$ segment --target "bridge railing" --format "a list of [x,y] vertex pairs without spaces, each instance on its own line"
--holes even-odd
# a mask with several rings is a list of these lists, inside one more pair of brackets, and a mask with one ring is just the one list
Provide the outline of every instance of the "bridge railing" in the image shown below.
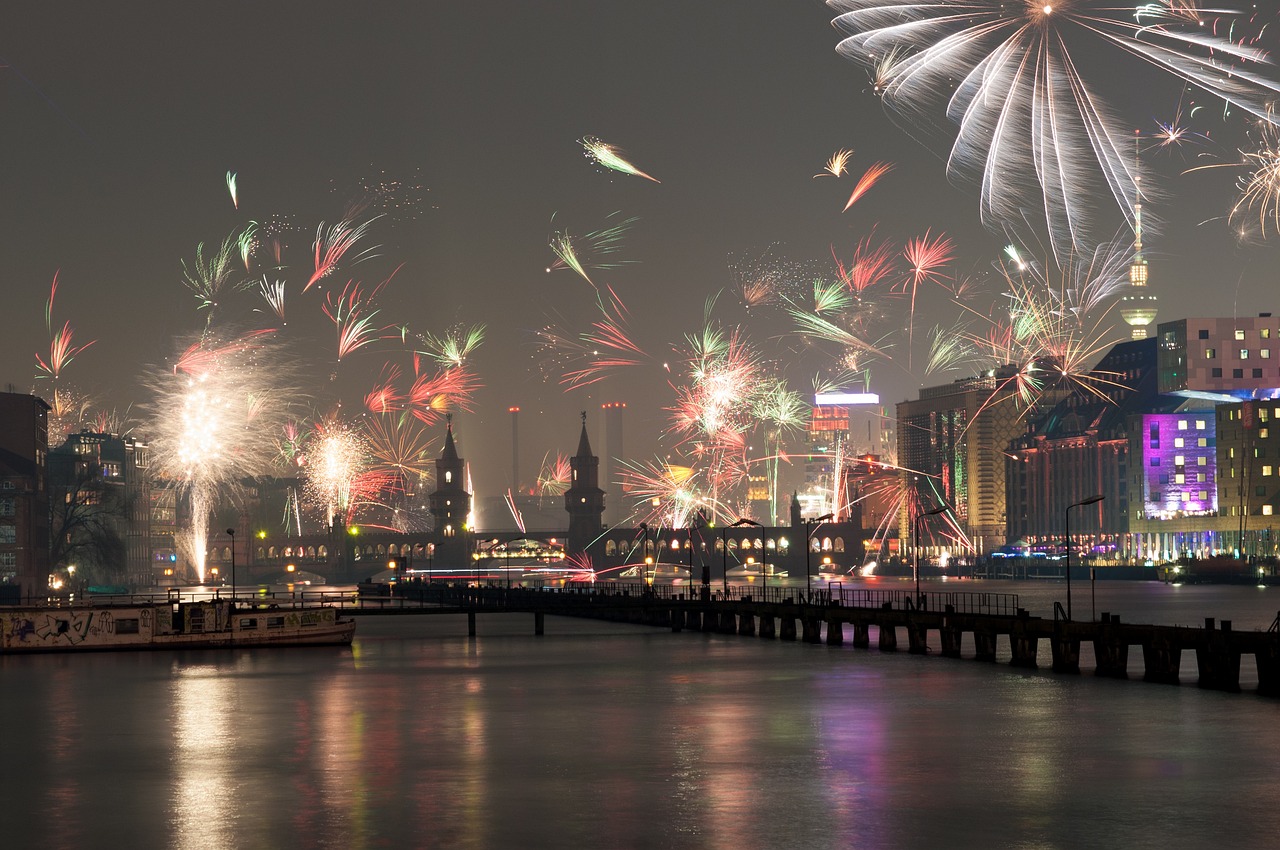
[[361,594],[358,598],[336,601],[331,598],[323,599],[329,604],[350,604],[365,607],[407,607],[417,605],[496,607],[537,603],[541,607],[554,607],[558,598],[568,603],[583,597],[603,599],[656,599],[664,601],[753,601],[780,604],[803,604],[874,609],[944,611],[949,609],[957,613],[1015,616],[1021,608],[1017,594],[961,592],[926,592],[918,601],[912,591],[853,588],[835,586],[807,591],[798,588],[737,586],[704,588],[699,585],[649,585],[643,582],[571,585],[538,588],[491,586],[462,586],[439,583],[403,585],[379,588],[380,595]]

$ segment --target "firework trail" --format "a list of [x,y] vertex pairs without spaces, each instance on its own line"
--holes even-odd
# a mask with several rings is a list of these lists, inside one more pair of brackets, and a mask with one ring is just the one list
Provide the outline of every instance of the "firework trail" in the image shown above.
[[854,188],[842,211],[847,211],[871,189],[884,176],[892,170],[894,166],[890,163],[876,162],[866,170]]
[[427,332],[418,337],[427,350],[421,353],[427,354],[443,367],[461,367],[484,340],[486,328],[482,323],[468,327],[459,323],[438,337]]
[[[638,217],[629,217],[601,229],[589,232],[583,237],[575,238],[566,230],[554,232],[549,245],[556,258],[546,269],[548,273],[568,267],[594,287],[595,283],[587,272],[587,268],[604,270],[617,268],[636,261],[630,260],[609,260],[610,256],[617,253],[623,246],[626,234],[638,220]],[[607,218],[611,219],[622,214],[614,211]]]
[[56,381],[61,377],[63,369],[79,354],[94,344],[97,340],[92,340],[82,345],[75,345],[74,340],[74,332],[69,321],[65,322],[61,329],[55,332],[53,325],[53,309],[58,286],[58,272],[55,272],[45,310],[46,327],[50,335],[49,353],[47,359],[36,353],[37,378],[45,377]]
[[206,321],[206,328],[212,323],[214,309],[219,305],[218,299],[226,292],[244,288],[245,283],[230,284],[240,240],[239,234],[233,233],[226,238],[218,249],[206,258],[204,242],[197,245],[195,259],[189,266],[186,261],[182,262],[184,284],[196,297],[199,303],[198,309],[209,311]]
[[419,357],[414,355],[415,379],[406,396],[407,407],[414,417],[429,424],[454,409],[471,411],[474,394],[481,386],[478,376],[466,366],[445,368],[430,374],[422,370]]
[[514,499],[511,489],[509,487],[504,496],[505,503],[521,534],[526,533],[526,529],[524,519],[516,505]]
[[1239,226],[1241,235],[1247,235],[1247,230],[1238,224],[1248,216],[1257,216],[1260,238],[1265,238],[1271,229],[1280,234],[1280,134],[1275,125],[1267,122],[1260,122],[1255,146],[1251,149],[1239,151],[1244,172],[1237,181],[1238,198],[1231,209],[1229,219],[1233,225]]
[[[304,293],[322,279],[330,275],[342,263],[348,259],[348,255],[359,241],[365,237],[369,228],[381,215],[357,225],[348,220],[342,220],[327,229],[323,222],[319,225],[313,245],[314,263],[314,271],[303,289]],[[373,246],[351,255],[349,265],[355,265],[374,256],[379,246]]]
[[238,210],[237,175],[234,171],[226,171],[226,183],[234,208]]
[[238,246],[241,259],[246,271],[250,270],[253,255],[259,246],[258,234],[258,224],[251,220],[238,237]]
[[853,150],[841,148],[834,153],[827,162],[822,171],[814,175],[815,179],[820,177],[831,176],[838,178],[847,172],[847,165],[854,152]]
[[177,481],[182,492],[191,499],[192,526],[180,533],[179,544],[195,568],[200,581],[204,581],[209,522],[220,495],[238,496],[243,481],[271,472],[279,451],[276,438],[289,418],[288,403],[301,395],[291,384],[292,371],[278,344],[262,333],[228,339],[208,331],[184,350],[177,366],[156,370],[148,379],[153,395],[149,420],[153,461],[160,472]]
[[537,480],[537,488],[540,495],[545,496],[562,496],[569,488],[572,478],[572,470],[570,460],[567,456],[558,453],[553,460],[548,453],[543,460]]
[[908,335],[908,368],[910,368],[918,289],[921,283],[937,279],[939,268],[950,262],[953,257],[953,245],[950,239],[941,235],[931,241],[929,230],[924,236],[907,242],[903,254],[909,266],[909,275],[902,285],[904,292],[910,290],[910,308],[907,327]]
[[[1018,226],[1031,210],[1042,211],[1054,254],[1061,259],[1075,248],[1091,244],[1094,214],[1085,199],[1110,195],[1131,225],[1134,221],[1135,176],[1126,153],[1126,136],[1080,71],[1073,50],[1107,45],[1268,121],[1267,104],[1280,90],[1280,84],[1254,69],[1269,63],[1263,51],[1202,26],[1208,18],[1230,17],[1226,11],[1201,11],[1186,3],[1146,6],[1156,17],[1135,16],[1133,7],[1092,0],[1049,4],[972,0],[924,6],[905,0],[827,0],[837,14],[833,24],[846,34],[837,52],[871,69],[882,84],[878,93],[891,112],[911,126],[940,131],[935,115],[941,113],[956,130],[947,169],[951,176],[979,187],[982,219],[990,226]],[[894,50],[900,55],[887,69],[877,66]],[[1089,54],[1089,65],[1097,64],[1096,50]]]
[[332,291],[327,294],[322,310],[333,323],[337,332],[337,362],[375,341],[386,338],[386,333],[391,327],[377,327],[373,321],[380,311],[372,308],[373,299],[390,280],[389,278],[380,284],[366,297],[362,285],[353,281],[349,282],[338,297]]
[[578,349],[591,361],[585,367],[567,372],[560,382],[569,388],[583,387],[603,379],[611,369],[640,365],[647,359],[647,355],[631,337],[628,330],[629,312],[612,288],[607,289],[608,298],[602,307],[603,317],[592,324],[591,330],[581,335],[581,344]]
[[408,398],[395,387],[400,379],[400,371],[399,367],[389,364],[384,367],[377,383],[365,394],[364,405],[370,413],[381,414],[404,410]]
[[846,264],[833,254],[837,264],[840,279],[852,292],[862,295],[877,285],[885,282],[892,273],[896,254],[896,248],[886,240],[874,245],[870,235],[860,240],[856,247],[851,261]]
[[285,318],[286,291],[285,282],[280,280],[271,282],[264,276],[259,285],[259,293],[268,306],[271,312],[281,322],[282,326],[287,325]]
[[618,148],[608,144],[594,137],[588,136],[580,140],[587,158],[600,166],[613,171],[628,175],[641,177],[656,183],[661,183],[657,179],[639,169],[624,158]]

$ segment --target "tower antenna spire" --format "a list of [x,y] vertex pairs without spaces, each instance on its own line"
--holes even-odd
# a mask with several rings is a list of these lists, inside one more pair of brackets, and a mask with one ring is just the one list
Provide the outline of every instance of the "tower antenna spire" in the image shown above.
[[1131,327],[1131,339],[1144,339],[1148,337],[1148,326],[1154,322],[1157,315],[1157,297],[1148,290],[1148,264],[1143,255],[1142,226],[1141,148],[1141,138],[1139,130],[1134,133],[1134,252],[1129,271],[1129,284],[1121,298],[1121,317]]

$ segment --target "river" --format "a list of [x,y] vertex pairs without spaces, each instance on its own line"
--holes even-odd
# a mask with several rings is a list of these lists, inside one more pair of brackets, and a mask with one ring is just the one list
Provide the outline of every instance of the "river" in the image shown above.
[[[534,638],[530,615],[479,615],[479,637],[467,639],[465,616],[363,617],[353,647],[0,657],[5,846],[17,848],[723,848],[865,848],[1272,847],[1280,833],[1280,702],[1196,689],[1194,656],[1183,660],[1183,686],[1161,686],[960,660],[548,618],[545,637]],[[1097,607],[1132,621],[1200,625],[1206,616],[1232,620],[1236,629],[1268,628],[1280,603],[1280,589],[1098,582]],[[963,582],[926,588],[1017,593],[1031,613],[1046,616],[1066,592],[1062,582]],[[1090,611],[1089,582],[1071,587],[1077,619]]]

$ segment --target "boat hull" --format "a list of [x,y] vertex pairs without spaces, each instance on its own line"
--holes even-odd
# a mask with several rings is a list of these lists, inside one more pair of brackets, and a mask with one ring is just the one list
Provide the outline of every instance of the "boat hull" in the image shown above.
[[0,608],[0,654],[81,651],[156,650],[350,645],[354,637],[355,620],[340,617],[336,609],[324,606],[285,608],[240,605],[218,600],[203,602],[89,606],[58,608]]

